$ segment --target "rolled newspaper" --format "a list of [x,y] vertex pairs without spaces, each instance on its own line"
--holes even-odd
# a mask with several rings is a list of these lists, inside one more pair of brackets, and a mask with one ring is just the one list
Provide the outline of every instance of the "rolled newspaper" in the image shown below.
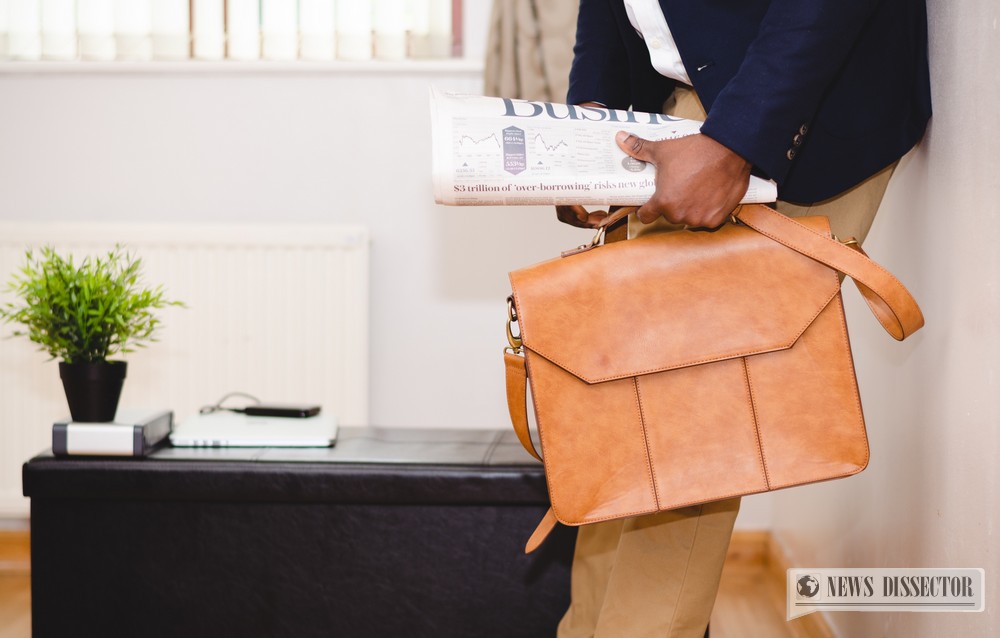
[[[603,205],[642,205],[655,191],[655,167],[624,154],[613,139],[620,129],[650,140],[674,139],[700,132],[701,122],[658,114],[501,98],[445,93],[431,88],[432,147],[432,174],[436,202],[451,205],[536,205],[559,204]],[[752,175],[743,203],[767,203],[777,200],[776,183]]]

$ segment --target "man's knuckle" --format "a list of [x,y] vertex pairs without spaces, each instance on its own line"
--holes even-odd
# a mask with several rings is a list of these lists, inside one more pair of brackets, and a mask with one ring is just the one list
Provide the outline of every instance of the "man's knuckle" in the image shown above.
[[656,192],[650,201],[653,206],[657,211],[662,212],[672,208],[672,200],[668,195]]

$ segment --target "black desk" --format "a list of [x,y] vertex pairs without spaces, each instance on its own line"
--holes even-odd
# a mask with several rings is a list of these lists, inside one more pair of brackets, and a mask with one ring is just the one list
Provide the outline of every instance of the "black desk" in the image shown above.
[[163,449],[148,459],[57,459],[41,454],[23,467],[24,493],[31,498],[33,635],[38,636],[218,636],[459,637],[554,637],[555,627],[568,602],[573,530],[562,528],[537,553],[525,557],[522,546],[548,505],[542,466],[525,454],[511,431],[344,428],[334,449]]

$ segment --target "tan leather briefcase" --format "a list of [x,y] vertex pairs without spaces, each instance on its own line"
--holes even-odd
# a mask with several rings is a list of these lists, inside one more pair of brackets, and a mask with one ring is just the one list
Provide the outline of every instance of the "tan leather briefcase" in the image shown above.
[[[853,278],[879,321],[898,340],[924,325],[919,307],[902,284],[857,248],[831,238],[826,217],[790,219],[760,204],[738,208],[733,222],[713,231],[681,230],[601,246],[600,239],[558,258],[511,273],[509,348],[505,354],[509,407],[515,430],[528,451],[544,461],[552,508],[525,548],[533,551],[557,521],[571,526],[647,514],[705,502],[853,475],[867,467],[869,451],[841,298],[839,271]],[[526,379],[530,381],[542,452],[539,456],[529,438],[525,400]],[[629,211],[623,210],[606,220],[605,226]]]

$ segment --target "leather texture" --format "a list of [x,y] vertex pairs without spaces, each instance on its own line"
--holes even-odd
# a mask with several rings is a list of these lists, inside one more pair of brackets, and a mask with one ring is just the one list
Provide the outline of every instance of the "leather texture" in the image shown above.
[[[530,452],[523,380],[529,377],[554,518],[565,524],[576,525],[652,513],[705,502],[848,476],[867,467],[869,451],[840,293],[838,271],[852,276],[887,332],[901,340],[924,324],[917,304],[902,283],[862,253],[830,237],[827,218],[789,219],[764,206],[743,206],[734,215],[740,222],[711,231],[683,230],[600,246],[510,273],[514,304],[525,356],[505,354],[510,414],[519,438]],[[549,525],[543,521],[528,547],[536,548]]]

